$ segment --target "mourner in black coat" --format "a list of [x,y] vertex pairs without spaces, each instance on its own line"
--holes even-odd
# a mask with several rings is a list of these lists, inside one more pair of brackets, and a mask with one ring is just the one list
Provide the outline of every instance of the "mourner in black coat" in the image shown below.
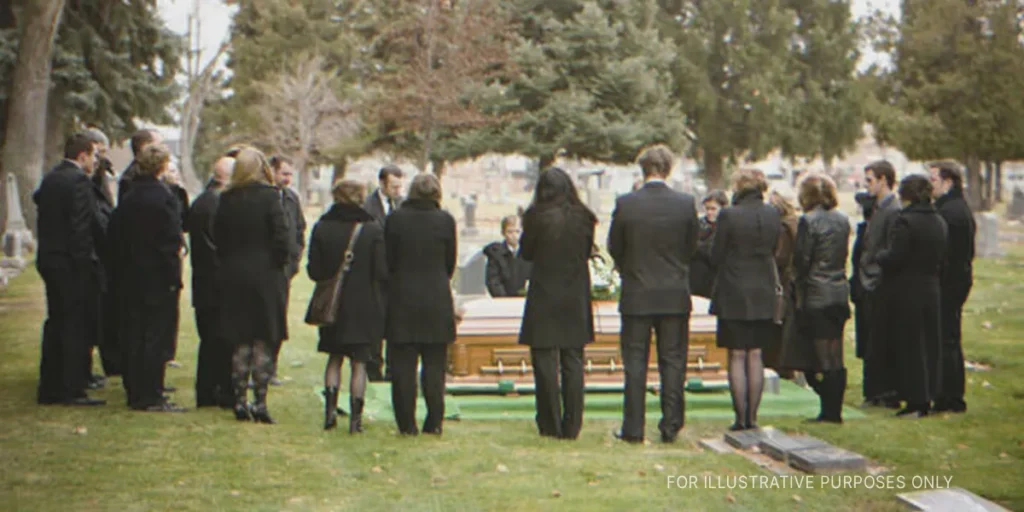
[[973,267],[976,227],[973,215],[963,195],[962,176],[958,167],[952,163],[943,162],[931,166],[932,185],[939,196],[934,203],[940,216],[945,220],[948,229],[947,256],[941,283],[942,300],[941,305],[942,327],[941,364],[941,380],[935,404],[936,411],[966,412],[964,362],[961,334],[962,309],[970,293],[973,283]]
[[890,292],[882,269],[877,260],[877,254],[889,247],[891,227],[900,210],[899,200],[893,191],[895,186],[895,170],[888,161],[879,161],[868,165],[865,170],[865,179],[870,194],[875,197],[875,207],[865,231],[862,253],[858,270],[859,288],[863,293],[858,306],[866,309],[868,321],[868,336],[863,368],[864,375],[863,382],[865,406],[883,406],[891,408],[899,408],[899,402],[896,398],[896,376],[898,369],[894,364],[896,359],[893,342],[888,338],[891,314],[886,305]]
[[484,247],[483,252],[487,257],[486,272],[486,284],[488,292],[492,297],[505,297],[524,296],[526,284],[530,277],[531,264],[519,255],[519,246],[522,229],[519,216],[506,216],[501,222],[503,241],[492,243]]
[[86,393],[90,372],[87,365],[90,349],[90,337],[86,334],[88,307],[96,298],[99,265],[94,236],[96,202],[93,186],[88,176],[95,164],[95,142],[85,134],[76,134],[69,138],[64,148],[65,160],[47,173],[33,196],[37,209],[37,231],[38,241],[36,265],[46,287],[47,318],[43,326],[40,372],[37,399],[39,404],[100,405],[106,402],[89,398]]
[[392,380],[392,401],[399,433],[416,435],[415,413],[417,396],[416,367],[422,357],[421,383],[428,413],[422,428],[423,433],[441,434],[444,416],[445,373],[447,364],[447,348],[455,339],[455,316],[450,281],[456,267],[457,247],[455,220],[450,214],[440,209],[441,185],[433,174],[419,174],[413,179],[408,199],[385,222],[385,241],[389,273],[388,282],[386,331]]
[[716,283],[711,305],[712,313],[718,316],[716,338],[719,346],[729,349],[729,381],[736,420],[730,429],[739,430],[756,428],[757,413],[763,390],[763,364],[761,352],[764,344],[778,336],[778,328],[773,322],[776,307],[775,252],[782,227],[780,213],[776,208],[764,203],[763,193],[768,187],[763,175],[757,172],[744,170],[735,173],[733,204],[720,213],[712,250],[712,260],[718,264]]
[[195,389],[197,407],[212,406],[230,407],[234,402],[234,394],[231,381],[231,361],[232,347],[221,335],[219,327],[221,302],[218,287],[219,266],[216,255],[217,248],[214,239],[213,226],[220,195],[230,179],[231,170],[234,164],[234,158],[224,157],[217,161],[214,167],[214,175],[205,189],[192,204],[189,212],[187,229],[190,240],[190,256],[192,267],[192,302],[199,339]]
[[858,223],[856,227],[856,235],[851,251],[850,266],[851,270],[849,280],[851,301],[855,307],[854,319],[855,323],[855,356],[861,359],[865,358],[868,335],[868,328],[867,307],[862,302],[865,292],[860,284],[859,273],[860,260],[863,252],[866,229],[874,209],[875,199],[868,191],[856,193],[855,199],[860,207],[864,220]]
[[820,395],[820,414],[813,421],[840,423],[847,376],[843,358],[843,330],[849,315],[849,285],[845,271],[849,245],[850,225],[848,217],[837,209],[838,202],[835,185],[827,176],[811,175],[803,180],[800,186],[799,200],[804,213],[799,222],[794,256],[795,284],[800,344],[812,357],[807,358],[810,364],[802,368],[810,385]]
[[[130,140],[130,148],[133,154],[133,158],[140,154],[143,148],[151,144],[161,144],[162,138],[158,132],[146,129],[141,129],[134,133]],[[117,198],[119,204],[123,199],[132,189],[134,180],[138,177],[140,171],[137,160],[133,160],[122,174],[118,183]]]
[[[221,194],[215,216],[213,229],[219,275],[220,311],[219,329],[222,337],[234,348],[232,376],[235,394],[235,413],[238,420],[252,419],[265,423],[274,423],[268,412],[266,401],[269,382],[273,374],[273,347],[288,336],[286,317],[287,279],[285,271],[289,255],[289,232],[278,189],[273,184],[273,175],[266,158],[257,150],[247,147],[238,152],[230,186]],[[248,384],[251,376],[253,383],[254,401],[251,407],[247,404]]]
[[[281,202],[284,210],[289,232],[289,261],[285,271],[288,280],[286,304],[290,295],[290,289],[291,281],[298,272],[299,267],[306,244],[306,220],[299,195],[291,188],[294,172],[293,164],[289,158],[278,155],[271,158],[269,162],[274,172],[275,185],[280,189]],[[271,381],[271,385],[280,385],[282,381],[278,380],[278,364],[280,351],[284,343],[280,343],[275,346],[273,357],[274,365],[274,376]]]
[[690,289],[692,294],[707,298],[711,297],[715,279],[715,266],[711,259],[711,252],[718,215],[722,209],[728,206],[728,198],[724,191],[718,190],[713,190],[704,197],[703,202],[705,214],[699,218],[698,239],[697,249],[690,266]]
[[946,225],[931,203],[931,185],[927,177],[912,175],[902,180],[899,189],[900,200],[907,204],[893,222],[889,246],[876,256],[883,270],[887,294],[886,305],[892,319],[888,326],[888,339],[895,352],[897,397],[906,402],[906,406],[898,415],[926,416],[930,409],[930,402],[936,398],[940,380],[941,312],[941,294],[940,281],[946,260],[947,232]]
[[[334,204],[313,227],[310,243],[307,271],[311,279],[318,282],[330,279],[338,273],[346,253],[350,251],[353,256],[350,267],[344,278],[335,322],[331,325],[319,327],[319,351],[330,355],[325,372],[325,429],[335,429],[341,367],[344,358],[348,358],[351,365],[350,380],[350,433],[361,432],[366,382],[366,363],[370,359],[371,349],[384,337],[385,315],[382,293],[388,277],[388,271],[382,227],[361,207],[365,194],[365,187],[355,180],[342,180],[333,186]],[[356,225],[361,225],[357,238],[351,239]]]
[[[390,164],[382,167],[378,174],[378,188],[369,194],[362,207],[383,227],[387,217],[398,210],[403,200],[401,195],[403,187],[404,172],[398,167]],[[372,382],[390,380],[390,356],[385,355],[383,340],[371,349],[371,358],[367,365],[368,378]],[[387,296],[385,292],[383,300],[387,303]]]
[[668,149],[657,146],[646,151],[638,158],[647,183],[638,190],[618,198],[609,229],[608,249],[619,270],[622,281],[619,309],[622,319],[620,341],[625,377],[623,424],[617,437],[630,442],[642,442],[644,438],[648,371],[652,328],[656,334],[657,359],[661,385],[660,397],[662,418],[658,426],[663,442],[673,442],[685,423],[685,386],[691,305],[690,288],[690,262],[697,248],[698,224],[695,200],[691,195],[673,191],[664,182],[672,168],[674,157]]
[[543,172],[539,178],[533,202],[523,215],[523,233],[520,252],[524,259],[533,263],[518,343],[530,346],[531,360],[534,373],[537,414],[536,421],[541,435],[567,439],[577,439],[582,424],[584,397],[583,353],[584,345],[593,341],[594,331],[590,276],[588,262],[593,250],[596,216],[582,204],[571,178],[562,169],[552,168]]
[[138,155],[139,173],[133,182],[131,193],[125,196],[114,211],[111,222],[113,247],[118,275],[118,283],[125,324],[124,384],[128,395],[128,405],[133,409],[160,412],[179,412],[184,410],[167,401],[163,394],[166,357],[174,344],[181,279],[181,258],[182,236],[178,202],[165,184],[159,181],[160,174],[166,170],[170,157],[168,150],[161,145],[149,145]]

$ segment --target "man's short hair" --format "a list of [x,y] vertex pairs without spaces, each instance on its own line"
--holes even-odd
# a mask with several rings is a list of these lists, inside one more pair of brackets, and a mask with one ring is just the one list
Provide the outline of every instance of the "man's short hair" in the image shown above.
[[672,169],[674,161],[674,155],[666,146],[659,144],[644,150],[638,158],[637,162],[640,167],[645,178],[653,176],[667,177]]
[[90,153],[94,151],[95,142],[92,136],[85,132],[79,132],[70,136],[66,141],[64,148],[64,158],[71,160],[77,160],[82,153]]
[[91,137],[95,144],[101,144],[109,147],[109,139],[100,129],[93,127],[86,130],[85,133]]
[[156,139],[153,130],[143,129],[135,132],[130,139],[130,147],[133,155],[138,155],[142,148]]
[[294,165],[292,159],[286,156],[282,155],[273,155],[269,160],[271,167],[274,171],[279,171],[282,165],[286,164],[290,165]]
[[890,189],[894,187],[896,182],[896,173],[892,164],[886,160],[880,160],[868,164],[865,168],[865,173],[870,172],[873,174],[876,179],[884,179],[887,183]]
[[953,188],[960,190],[963,188],[963,173],[960,165],[952,161],[947,160],[943,161],[940,161],[929,164],[929,168],[936,169],[941,180],[950,180],[953,184]]
[[742,169],[733,173],[732,180],[732,188],[734,194],[740,194],[746,192],[759,192],[763,194],[769,189],[765,175],[762,171],[755,169]]
[[392,164],[388,164],[381,168],[379,172],[378,177],[379,182],[384,182],[389,179],[389,177],[393,176],[397,178],[404,178],[404,172],[397,166]]

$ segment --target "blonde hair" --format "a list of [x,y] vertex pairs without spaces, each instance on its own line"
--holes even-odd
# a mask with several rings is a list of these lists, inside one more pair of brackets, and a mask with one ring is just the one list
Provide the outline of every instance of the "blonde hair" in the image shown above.
[[252,147],[247,146],[239,149],[235,158],[235,163],[231,177],[229,187],[233,188],[253,183],[260,183],[269,185],[274,183],[273,172],[265,155],[260,151]]
[[788,218],[797,216],[797,212],[796,208],[790,199],[776,190],[773,190],[769,195],[769,204],[777,209],[783,218]]
[[167,169],[167,166],[170,161],[170,153],[167,147],[162,144],[150,144],[143,148],[136,157],[141,175],[154,177],[158,176]]
[[346,179],[340,179],[334,183],[331,189],[333,200],[337,203],[360,206],[365,201],[366,191],[366,186],[362,183],[356,180]]

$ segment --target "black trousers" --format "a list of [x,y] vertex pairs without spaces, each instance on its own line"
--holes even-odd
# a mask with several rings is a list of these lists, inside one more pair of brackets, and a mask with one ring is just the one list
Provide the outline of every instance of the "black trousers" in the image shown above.
[[964,399],[965,391],[965,372],[962,345],[962,311],[972,285],[968,284],[964,291],[952,291],[944,288],[941,301],[942,335],[940,350],[941,379],[935,406],[953,408],[961,408],[966,406]]
[[114,376],[122,374],[122,349],[119,341],[118,318],[118,313],[113,293],[111,292],[108,283],[108,290],[103,292],[100,296],[99,329],[99,339],[98,344],[100,357],[105,375]]
[[232,404],[234,392],[231,379],[232,365],[232,348],[229,343],[218,335],[218,326],[220,311],[218,307],[203,307],[195,309],[195,320],[199,337],[198,357],[195,384],[195,392],[197,407],[214,406],[223,403]]
[[865,292],[861,307],[865,307],[867,341],[863,361],[863,392],[865,400],[872,400],[896,395],[896,384],[899,372],[897,363],[898,359],[893,342],[888,335],[890,329],[888,323],[890,321],[885,301],[884,291],[880,290]]
[[43,326],[39,382],[36,399],[40,403],[54,403],[84,396],[90,374],[87,367],[90,355],[92,337],[88,335],[87,303],[95,297],[95,290],[90,289],[94,281],[89,273],[73,271],[70,263],[57,263],[50,265],[41,265],[39,269],[45,284],[47,304],[47,318]]
[[177,331],[178,309],[178,291],[169,291],[156,295],[151,292],[145,297],[137,297],[126,305],[127,322],[130,335],[125,347],[124,374],[123,380],[127,394],[129,407],[140,409],[163,403],[164,378],[167,355],[172,352]]
[[535,387],[536,421],[540,435],[566,439],[577,439],[582,426],[584,399],[583,346],[576,348],[531,348],[530,352],[534,375]]
[[427,408],[427,415],[422,429],[424,433],[440,433],[445,413],[445,377],[447,362],[447,344],[418,344],[414,343],[397,345],[390,347],[393,362],[391,387],[392,403],[396,421],[400,434],[418,434],[415,417],[418,393],[416,376],[417,362],[422,358],[422,368],[419,378]]
[[661,386],[660,399],[662,418],[659,423],[659,430],[664,438],[674,438],[683,427],[685,420],[685,402],[684,391],[689,331],[689,315],[623,315],[620,340],[625,375],[624,412],[622,435],[624,439],[637,440],[644,438],[647,377],[652,330],[656,333],[657,341],[658,368]]

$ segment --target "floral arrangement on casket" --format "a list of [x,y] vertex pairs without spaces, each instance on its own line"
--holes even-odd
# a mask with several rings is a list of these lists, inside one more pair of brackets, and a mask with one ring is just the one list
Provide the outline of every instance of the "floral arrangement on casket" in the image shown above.
[[621,291],[621,280],[618,272],[614,265],[614,261],[606,251],[595,247],[595,251],[589,260],[589,267],[591,283],[591,300],[614,301],[618,301]]

